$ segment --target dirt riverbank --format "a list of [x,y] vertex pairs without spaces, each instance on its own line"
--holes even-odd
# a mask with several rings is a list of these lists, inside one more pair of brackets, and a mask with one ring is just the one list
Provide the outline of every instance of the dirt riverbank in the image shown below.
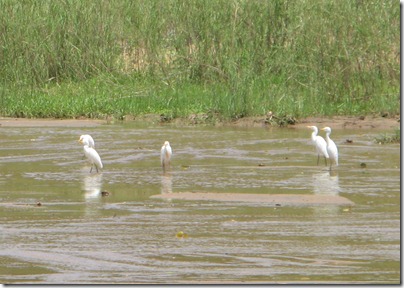
[[[333,117],[310,117],[297,120],[295,124],[290,124],[286,126],[289,128],[304,128],[308,125],[325,126],[329,126],[335,129],[353,128],[354,129],[377,129],[388,130],[396,128],[400,126],[400,116],[388,117],[363,116],[359,117],[353,116],[335,116]],[[104,120],[84,119],[38,119],[16,118],[10,118],[4,117],[0,119],[0,127],[90,127],[104,124],[108,124],[114,122],[109,119]],[[247,117],[232,121],[219,122],[214,125],[218,126],[253,127],[262,127],[272,125],[267,123],[266,118],[261,116],[262,117]],[[145,116],[128,120],[125,121],[150,122],[157,123],[159,116],[157,115],[152,116]],[[171,122],[178,125],[189,125],[193,123],[188,119],[176,119]]]

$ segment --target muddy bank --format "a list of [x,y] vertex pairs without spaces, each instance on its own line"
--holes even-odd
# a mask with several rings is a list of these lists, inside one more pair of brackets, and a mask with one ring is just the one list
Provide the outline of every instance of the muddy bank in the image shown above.
[[[306,128],[307,125],[325,126],[329,126],[335,129],[382,129],[389,130],[394,129],[400,126],[400,115],[392,117],[370,116],[344,116],[322,117],[312,117],[297,119],[296,123],[287,125],[288,128]],[[160,115],[144,115],[137,117],[127,117],[123,122],[134,122],[159,124],[194,125],[202,124],[206,125],[221,126],[248,127],[277,127],[277,125],[268,124],[266,116],[247,117],[232,121],[221,121],[213,123],[205,122],[195,122],[193,118],[178,118],[171,121],[162,122]],[[90,127],[105,124],[119,123],[121,121],[108,119],[103,120],[99,119],[42,119],[10,118],[4,117],[0,119],[0,127]]]
[[298,127],[310,125],[327,126],[333,127],[333,129],[343,129],[347,128],[352,129],[385,129],[387,130],[396,128],[400,126],[400,117],[398,116],[394,118],[378,117],[366,116],[368,117],[339,116],[335,116],[330,118],[320,117],[311,117],[302,119],[294,126]]
[[107,121],[102,120],[82,119],[84,120],[78,119],[38,119],[16,118],[0,118],[0,127],[91,127],[99,125],[104,123]]
[[180,193],[171,193],[154,195],[150,198],[159,199],[168,199],[198,201],[225,201],[251,203],[260,203],[271,204],[275,206],[294,205],[319,205],[323,204],[332,205],[354,205],[354,203],[348,199],[344,197],[333,195],[313,195],[291,194],[252,194],[230,193],[213,193],[184,192]]
[[[332,117],[309,117],[296,120],[296,123],[287,125],[288,128],[306,128],[307,125],[313,125],[321,127],[329,126],[335,129],[383,129],[388,130],[396,128],[400,126],[400,116],[390,117],[360,116],[361,117],[353,116],[334,116]],[[245,127],[259,127],[266,126],[270,127],[272,125],[268,125],[265,117],[249,117],[230,122],[223,123],[223,125]]]

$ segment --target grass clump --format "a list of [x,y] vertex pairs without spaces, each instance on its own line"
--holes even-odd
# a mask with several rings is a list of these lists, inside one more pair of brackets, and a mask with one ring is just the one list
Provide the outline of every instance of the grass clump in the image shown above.
[[161,114],[168,119],[203,113],[225,119],[236,119],[247,116],[265,115],[269,110],[278,115],[289,115],[293,118],[314,115],[360,115],[386,111],[391,114],[399,113],[400,44],[399,40],[400,6],[392,1],[298,1],[292,5],[289,1],[238,0],[234,1],[214,0],[205,2],[196,0],[110,1],[36,1],[0,1],[2,49],[0,49],[0,114],[4,116],[73,118],[78,117],[100,118],[110,116],[120,118],[126,115]]
[[375,141],[380,144],[399,143],[400,143],[401,139],[401,135],[400,128],[396,128],[393,134],[386,133],[378,136],[378,137],[375,138]]

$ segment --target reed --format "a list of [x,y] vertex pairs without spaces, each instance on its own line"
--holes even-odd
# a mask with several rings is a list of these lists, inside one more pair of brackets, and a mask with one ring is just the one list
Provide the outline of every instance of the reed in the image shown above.
[[150,113],[163,114],[170,118],[185,117],[194,113],[211,113],[227,119],[266,114],[269,110],[278,115],[292,115],[299,117],[314,115],[354,115],[384,112],[399,113],[400,89],[400,5],[392,1],[281,1],[237,0],[233,1],[215,0],[90,1],[72,0],[66,1],[0,0],[0,26],[2,46],[0,50],[0,113],[4,116],[33,117],[85,117],[98,118],[108,116],[120,117]]

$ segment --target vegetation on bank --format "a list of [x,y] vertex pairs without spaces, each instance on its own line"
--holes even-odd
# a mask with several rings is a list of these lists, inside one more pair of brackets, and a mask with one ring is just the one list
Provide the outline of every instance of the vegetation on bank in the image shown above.
[[311,1],[210,0],[94,1],[71,0],[67,1],[0,0],[0,29],[1,33],[0,64],[0,115],[14,117],[99,118],[112,117],[120,119],[128,115],[157,114],[166,120],[193,115],[205,115],[203,119],[235,119],[247,116],[266,115],[270,111],[280,119],[328,115],[358,115],[380,113],[396,114],[400,112],[400,4],[394,1],[363,1],[359,0]]
[[399,143],[400,143],[401,139],[401,135],[400,128],[396,128],[395,130],[394,128],[393,134],[389,133],[380,134],[379,136],[375,138],[375,141],[380,144]]

